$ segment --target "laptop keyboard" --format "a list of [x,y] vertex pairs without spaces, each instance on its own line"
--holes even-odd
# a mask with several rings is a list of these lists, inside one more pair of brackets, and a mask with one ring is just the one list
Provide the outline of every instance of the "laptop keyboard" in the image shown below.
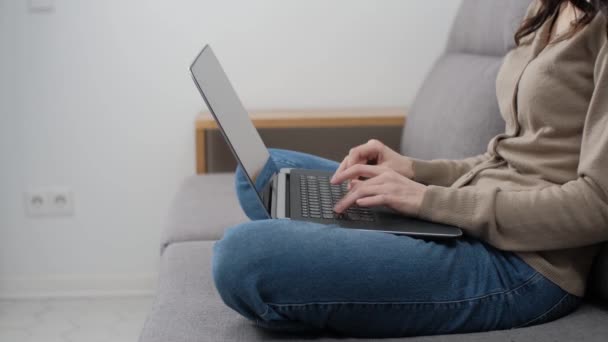
[[333,219],[374,222],[374,215],[370,209],[355,206],[348,208],[343,214],[337,214],[332,210],[335,205],[348,191],[347,184],[335,185],[331,184],[328,176],[300,175],[300,189],[301,211],[302,217],[308,218],[325,219]]

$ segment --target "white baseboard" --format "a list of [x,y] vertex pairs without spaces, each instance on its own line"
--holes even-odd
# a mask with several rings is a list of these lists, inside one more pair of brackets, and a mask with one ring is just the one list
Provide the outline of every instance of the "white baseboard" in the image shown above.
[[157,279],[157,274],[112,275],[108,274],[92,274],[90,275],[51,275],[8,277],[0,277],[0,299],[56,298],[85,297],[106,297],[129,296],[147,296],[155,294]]

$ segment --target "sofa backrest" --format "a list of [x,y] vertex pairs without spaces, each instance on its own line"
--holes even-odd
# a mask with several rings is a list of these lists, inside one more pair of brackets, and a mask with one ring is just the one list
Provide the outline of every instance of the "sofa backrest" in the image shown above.
[[[483,152],[491,138],[504,130],[504,122],[500,116],[496,97],[495,86],[496,76],[504,56],[514,45],[513,35],[520,23],[531,0],[463,0],[452,28],[445,53],[439,58],[423,83],[409,111],[401,147],[402,153],[412,157],[424,159],[445,158],[463,158]],[[442,142],[437,142],[440,135]]]
[[[412,157],[424,159],[444,158],[457,159],[475,155],[485,151],[488,143],[493,136],[504,131],[504,122],[499,113],[495,90],[496,76],[504,55],[515,46],[513,36],[532,0],[463,0],[452,28],[445,53],[438,59],[428,75],[417,95],[409,111],[406,125],[403,132],[401,152]],[[590,292],[608,301],[608,245],[605,244],[594,264],[589,283]]]

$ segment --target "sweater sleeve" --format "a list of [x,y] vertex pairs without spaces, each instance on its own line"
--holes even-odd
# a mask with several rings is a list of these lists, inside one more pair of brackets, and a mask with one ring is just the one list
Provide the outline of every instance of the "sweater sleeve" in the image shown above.
[[594,75],[595,87],[585,121],[582,138],[581,152],[577,172],[578,178],[562,185],[553,185],[541,189],[517,191],[504,191],[499,188],[480,189],[474,186],[461,188],[450,188],[429,186],[418,215],[424,219],[459,226],[469,234],[477,237],[500,249],[519,252],[574,248],[599,243],[608,239],[608,95],[608,48],[605,42],[596,62]]
[[487,151],[486,153],[465,159],[457,160],[440,159],[430,160],[424,160],[411,158],[413,164],[414,176],[413,180],[428,185],[449,186],[466,173],[479,164],[483,163],[491,158],[490,154]]

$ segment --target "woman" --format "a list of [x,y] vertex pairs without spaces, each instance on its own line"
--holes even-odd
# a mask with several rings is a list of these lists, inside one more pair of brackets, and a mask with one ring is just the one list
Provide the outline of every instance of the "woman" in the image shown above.
[[[554,320],[575,310],[582,300],[589,268],[601,242],[608,239],[608,85],[607,0],[535,0],[515,37],[517,45],[506,57],[497,79],[497,97],[507,130],[490,141],[486,154],[462,160],[419,160],[400,155],[375,140],[352,149],[341,164],[300,153],[276,150],[271,154],[278,167],[336,170],[332,183],[350,181],[350,191],[334,208],[338,213],[353,205],[366,206],[386,205],[406,215],[463,227],[467,237],[450,241],[429,241],[375,232],[349,230],[303,222],[280,220],[257,220],[230,229],[214,248],[213,271],[217,289],[226,304],[262,327],[278,331],[301,332],[330,332],[362,337],[388,337],[484,331],[534,325]],[[237,189],[243,210],[253,219],[263,217],[253,201],[247,200],[253,193],[239,171],[237,175]]]

